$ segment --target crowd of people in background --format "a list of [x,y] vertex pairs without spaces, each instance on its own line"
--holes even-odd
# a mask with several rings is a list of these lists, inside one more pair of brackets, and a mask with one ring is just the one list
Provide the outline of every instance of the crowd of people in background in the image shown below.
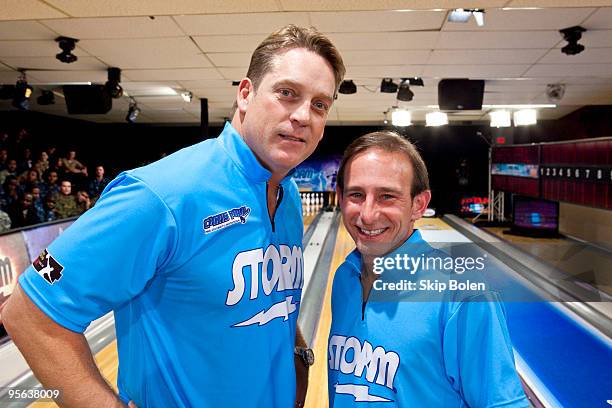
[[[24,128],[12,135],[0,129],[0,232],[76,216],[88,210],[96,201],[110,180],[105,174],[104,166],[97,164],[93,167],[89,167],[77,159],[77,151],[69,148],[63,152],[59,151],[55,145],[37,146],[30,142],[28,133]],[[94,170],[91,177],[88,169]]]

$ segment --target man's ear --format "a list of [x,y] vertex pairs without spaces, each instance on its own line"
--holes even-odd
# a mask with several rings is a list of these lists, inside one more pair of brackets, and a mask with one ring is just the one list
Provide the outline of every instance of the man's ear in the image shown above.
[[243,78],[238,87],[236,102],[237,100],[237,108],[241,113],[245,113],[247,110],[249,102],[253,95],[254,95],[255,91],[252,81],[248,78]]
[[419,194],[414,197],[412,205],[412,213],[411,220],[414,221],[420,219],[427,208],[431,199],[431,190],[425,190]]

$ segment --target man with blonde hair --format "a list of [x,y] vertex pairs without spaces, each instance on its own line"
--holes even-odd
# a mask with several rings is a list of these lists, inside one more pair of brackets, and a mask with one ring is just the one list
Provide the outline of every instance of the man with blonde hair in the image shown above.
[[[21,278],[2,315],[8,331],[45,387],[60,390],[64,407],[119,407],[131,400],[140,407],[283,407],[302,406],[305,395],[304,381],[296,392],[296,371],[308,355],[295,333],[303,280],[301,204],[296,184],[290,179],[291,170],[311,154],[322,137],[327,116],[345,71],[341,57],[329,40],[315,30],[290,25],[270,35],[255,49],[247,75],[239,84],[234,115],[219,137],[184,149],[146,167],[124,172],[108,185],[97,203],[45,250]],[[114,310],[119,358],[118,396],[99,374],[82,332],[92,320]]]

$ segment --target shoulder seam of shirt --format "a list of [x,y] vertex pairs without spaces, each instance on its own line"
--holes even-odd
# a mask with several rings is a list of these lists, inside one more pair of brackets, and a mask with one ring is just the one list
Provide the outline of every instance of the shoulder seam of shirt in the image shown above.
[[171,253],[168,256],[167,260],[164,261],[163,265],[164,267],[167,263],[166,261],[174,257],[177,250],[178,242],[178,237],[180,233],[177,220],[174,213],[159,194],[145,181],[141,178],[135,175],[131,172],[125,172],[128,176],[140,182],[156,197],[166,210],[170,213],[176,229],[177,233],[177,237],[174,241]]

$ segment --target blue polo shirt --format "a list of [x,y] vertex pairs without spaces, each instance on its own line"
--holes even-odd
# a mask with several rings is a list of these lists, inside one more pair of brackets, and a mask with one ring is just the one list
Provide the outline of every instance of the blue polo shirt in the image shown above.
[[[373,288],[368,302],[363,307],[360,277],[362,265],[360,253],[354,250],[336,272],[332,292],[332,322],[328,346],[328,386],[330,407],[439,407],[443,408],[484,407],[525,407],[529,405],[514,366],[513,354],[502,305],[492,293],[478,293],[486,298],[461,301],[446,292],[430,298],[411,299],[403,296],[374,302],[372,298],[385,299],[376,295]],[[416,257],[446,255],[432,248],[423,240],[419,231],[414,231],[410,238],[387,258],[405,254]],[[442,277],[436,271],[418,272],[414,276]]]
[[49,247],[19,279],[23,290],[41,310],[60,325],[77,332],[83,332],[90,322],[110,311],[114,311],[119,355],[118,388],[123,401],[133,400],[139,407],[293,407],[295,397],[294,342],[303,278],[301,205],[297,187],[289,176],[282,180],[274,223],[269,218],[266,197],[266,183],[272,174],[262,166],[237,132],[228,123],[220,136],[181,150],[153,164],[123,173],[108,185],[98,202],[59,237]]

